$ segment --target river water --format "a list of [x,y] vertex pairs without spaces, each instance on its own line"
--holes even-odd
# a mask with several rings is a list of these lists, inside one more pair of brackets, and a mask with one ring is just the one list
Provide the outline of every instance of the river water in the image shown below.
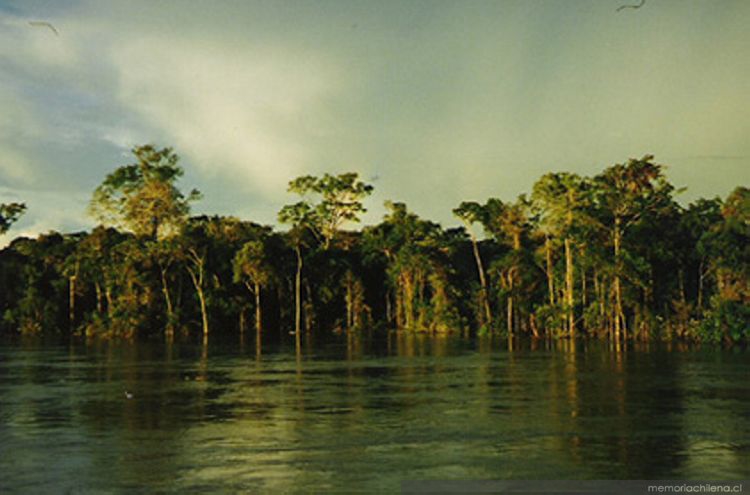
[[246,492],[253,493],[397,493],[402,480],[429,479],[741,479],[750,477],[750,350],[653,345],[618,349],[601,342],[523,343],[510,350],[504,341],[437,338],[392,333],[387,337],[341,336],[325,343],[304,342],[298,353],[292,342],[257,347],[254,340],[164,343],[3,341],[0,345],[0,493]]

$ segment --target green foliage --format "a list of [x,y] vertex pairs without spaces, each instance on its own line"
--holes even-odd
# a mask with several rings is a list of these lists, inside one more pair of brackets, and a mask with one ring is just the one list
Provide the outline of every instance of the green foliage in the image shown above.
[[[234,332],[243,327],[248,308],[255,308],[257,328],[278,330],[264,335],[285,335],[289,329],[314,332],[394,327],[403,330],[444,333],[475,328],[478,335],[501,331],[523,337],[596,337],[620,339],[687,338],[713,342],[747,342],[750,338],[750,190],[740,186],[725,199],[699,200],[685,208],[673,201],[674,188],[650,155],[610,167],[591,179],[567,173],[546,173],[534,185],[530,199],[523,195],[513,202],[491,197],[484,202],[462,202],[452,212],[465,226],[448,230],[415,214],[404,203],[387,202],[383,221],[354,232],[343,228],[350,222],[358,222],[372,189],[353,173],[299,177],[288,184],[299,200],[280,209],[277,219],[291,228],[284,232],[230,217],[211,216],[189,217],[189,205],[198,192],[184,196],[175,185],[183,172],[172,149],[149,146],[134,148],[136,163],[115,169],[95,191],[90,210],[104,223],[127,231],[100,226],[88,233],[43,235],[35,239],[17,239],[0,252],[0,332],[53,333],[132,337],[181,332]],[[0,205],[0,228],[3,233],[26,209],[22,203]],[[479,223],[485,232],[481,241],[473,230]]]
[[698,337],[702,340],[718,343],[722,342],[733,343],[750,341],[750,306],[745,303],[724,299],[717,295],[712,299],[711,308],[698,329]]
[[90,213],[102,224],[128,229],[138,235],[155,239],[178,232],[189,213],[189,203],[200,198],[200,193],[194,189],[186,198],[174,184],[183,174],[183,169],[178,165],[179,157],[169,148],[157,149],[151,145],[134,147],[132,152],[137,159],[137,163],[120,167],[108,175],[103,182],[95,191],[89,206]]
[[245,243],[235,256],[233,262],[234,281],[239,283],[247,279],[251,284],[255,284],[259,286],[264,286],[269,283],[273,275],[266,244],[260,240],[252,240]]
[[15,203],[0,204],[0,235],[4,234],[10,229],[11,225],[19,219],[26,210],[26,205],[22,203],[13,202]]
[[[359,214],[367,212],[362,203],[363,199],[372,193],[373,187],[359,180],[357,173],[344,173],[337,175],[326,174],[320,178],[312,176],[303,176],[290,181],[288,190],[307,198],[297,204],[284,207],[279,214],[279,220],[283,223],[289,223],[293,225],[301,225],[309,229],[322,241],[324,248],[328,248],[339,230],[347,222],[359,222]],[[308,196],[317,196],[317,202],[311,203]]]

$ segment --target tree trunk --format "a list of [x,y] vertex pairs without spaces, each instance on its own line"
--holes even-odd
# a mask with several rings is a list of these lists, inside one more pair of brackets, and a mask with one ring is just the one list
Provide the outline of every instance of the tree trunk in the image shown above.
[[555,305],[554,282],[554,276],[552,260],[552,256],[551,239],[546,235],[545,242],[546,268],[546,272],[548,284],[549,296],[549,303],[551,307]]
[[167,314],[167,330],[169,334],[172,331],[174,322],[174,311],[169,289],[167,275],[167,269],[165,268],[160,269],[161,274],[162,290],[165,299]]
[[699,267],[698,287],[697,302],[697,307],[699,311],[702,310],[703,301],[704,281],[705,274],[704,267],[704,261],[702,258]]
[[603,289],[601,286],[598,274],[596,269],[594,269],[593,274],[593,278],[595,303],[599,308],[599,316],[597,319],[595,331],[598,333],[602,330],[605,330],[601,327],[604,323],[604,318],[605,312],[603,294]]
[[[680,268],[678,273],[679,275],[679,285],[681,302],[684,306],[686,303],[686,295],[684,277],[684,269]],[[652,276],[653,278],[653,274],[652,272]]]
[[352,279],[352,275],[350,271],[347,271],[345,280],[346,288],[345,302],[346,304],[346,325],[347,331],[351,330],[353,325],[353,300]]
[[486,279],[476,237],[472,231],[471,236],[471,240],[475,259],[479,276],[481,288],[481,304],[483,305],[485,321],[488,326],[491,326],[492,322],[491,310],[490,309],[488,294]]
[[204,337],[207,337],[209,332],[208,318],[207,315],[207,308],[205,295],[201,286],[198,290],[198,296],[199,296],[201,312],[203,333]]
[[256,282],[254,285],[255,307],[256,334],[260,335],[262,330],[262,318],[261,310],[260,285]]
[[194,250],[191,254],[192,262],[196,265],[194,269],[187,265],[188,272],[196,290],[199,299],[201,312],[203,335],[207,338],[209,331],[209,326],[207,312],[207,305],[205,295],[203,290],[204,272],[204,261]]
[[70,329],[72,330],[74,326],[75,322],[75,306],[76,284],[77,275],[73,275],[69,277],[69,321]]
[[508,281],[507,313],[507,325],[508,335],[511,336],[513,335],[514,326],[513,324],[514,320],[513,315],[513,281],[513,273],[512,268],[508,273],[507,277]]
[[393,319],[392,314],[391,299],[391,295],[389,290],[386,290],[385,298],[386,320],[389,325],[391,324]]
[[412,278],[409,274],[404,274],[403,278],[404,300],[403,304],[404,308],[404,324],[406,328],[413,329],[414,323],[414,284]]
[[[585,312],[588,300],[587,293],[587,282],[586,271],[585,267],[581,267],[581,299],[582,307]],[[585,253],[582,253],[581,259],[585,259]],[[584,327],[584,331],[586,330]]]
[[97,312],[100,316],[103,312],[103,297],[101,285],[98,280],[95,282],[96,304]]
[[301,275],[303,263],[300,247],[297,245],[295,248],[297,259],[297,268],[295,278],[295,332],[299,335],[301,328]]
[[108,319],[111,319],[113,307],[113,299],[112,294],[111,287],[107,286],[105,288],[105,295],[107,302],[107,315]]
[[535,338],[539,338],[539,333],[538,328],[536,322],[536,318],[535,316],[532,312],[529,316],[529,325],[532,332],[533,337]]
[[624,330],[621,326],[623,313],[622,304],[622,299],[620,275],[620,252],[621,234],[620,229],[621,221],[620,217],[615,217],[614,238],[614,255],[615,267],[614,280],[613,280],[615,296],[614,324],[615,340],[620,340],[621,334],[623,338],[627,338],[624,334]]
[[575,325],[574,302],[573,256],[570,237],[566,237],[565,242],[566,272],[566,301],[568,320],[568,324],[569,336],[574,339],[575,335]]

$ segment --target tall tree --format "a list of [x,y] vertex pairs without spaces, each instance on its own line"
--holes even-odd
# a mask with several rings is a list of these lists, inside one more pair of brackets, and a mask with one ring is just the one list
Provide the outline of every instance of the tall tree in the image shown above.
[[416,214],[409,212],[405,204],[386,202],[385,206],[389,211],[381,224],[365,229],[365,242],[370,249],[380,251],[387,260],[387,272],[395,303],[394,319],[398,327],[412,330],[449,331],[456,324],[455,308],[448,302],[454,300],[449,279],[452,269],[449,263],[449,256],[453,250],[454,237],[442,230],[439,224],[419,218]]
[[89,206],[90,213],[103,224],[127,229],[148,242],[146,247],[152,261],[159,267],[161,288],[165,302],[167,324],[165,330],[168,335],[172,333],[176,319],[169,288],[169,272],[176,257],[175,243],[164,243],[166,239],[179,233],[189,215],[191,202],[200,198],[200,193],[194,189],[187,197],[174,185],[184,172],[178,163],[180,158],[169,148],[158,149],[150,144],[132,148],[132,152],[136,159],[136,163],[119,167],[114,172],[110,173],[95,191]]
[[299,177],[289,182],[288,190],[301,196],[302,200],[294,204],[283,207],[278,216],[280,222],[292,225],[289,236],[297,257],[297,269],[295,277],[295,331],[299,332],[301,310],[302,256],[302,243],[306,232],[310,232],[319,242],[324,251],[329,249],[343,225],[347,222],[359,222],[359,215],[366,212],[362,200],[371,194],[373,187],[359,180],[357,173],[345,173],[337,175],[324,174],[321,178],[309,175]]
[[480,302],[483,308],[485,321],[488,326],[492,326],[492,318],[488,294],[488,289],[485,272],[479,249],[477,238],[472,227],[474,223],[481,223],[484,215],[484,211],[483,206],[475,202],[462,202],[458,207],[453,210],[454,215],[463,221],[470,237],[473,253],[477,267],[480,283]]
[[151,145],[133,147],[132,152],[138,163],[122,166],[110,173],[95,191],[89,206],[90,213],[103,224],[128,229],[138,236],[142,236],[155,240],[176,232],[189,216],[189,203],[200,198],[200,193],[194,189],[186,198],[174,183],[184,174],[183,170],[178,164],[179,158],[171,148],[158,149]]
[[490,198],[484,205],[483,224],[486,232],[494,237],[496,241],[510,248],[510,250],[504,259],[495,264],[500,275],[501,283],[506,294],[506,324],[508,335],[512,337],[517,326],[518,314],[518,304],[517,295],[522,277],[521,269],[523,262],[522,241],[524,233],[529,230],[528,201],[524,196],[520,196],[517,202],[507,204],[496,198]]
[[284,206],[278,214],[278,218],[281,223],[289,224],[291,228],[288,233],[288,239],[295,252],[297,262],[295,276],[295,333],[299,336],[301,328],[301,292],[303,261],[302,250],[305,238],[305,234],[307,230],[312,230],[315,221],[312,209],[308,203],[304,202],[299,202],[294,204]]
[[[359,222],[359,214],[366,212],[362,200],[371,194],[373,187],[359,180],[357,173],[344,173],[337,175],[326,174],[322,177],[303,176],[290,181],[288,190],[304,197],[303,202],[307,203],[310,207],[307,213],[308,226],[315,235],[320,239],[324,249],[328,248],[345,222]],[[313,202],[307,198],[312,195],[319,196],[318,202]]]
[[707,236],[722,219],[722,201],[718,198],[712,199],[700,199],[690,204],[681,219],[682,229],[685,233],[689,243],[684,250],[688,258],[687,262],[691,263],[693,274],[687,278],[695,280],[695,297],[696,311],[700,314],[704,308],[704,298],[706,285],[712,269],[709,246],[703,242],[704,237],[707,241],[711,236]]
[[267,285],[273,275],[273,273],[265,243],[263,240],[252,240],[245,243],[242,247],[236,254],[233,261],[234,277],[235,281],[243,283],[254,297],[255,307],[255,317],[256,329],[257,335],[261,333],[262,324],[261,303],[261,288]]
[[702,325],[703,335],[707,339],[716,341],[723,340],[730,342],[750,339],[750,188],[740,186],[736,188],[726,199],[721,210],[722,220],[708,231],[702,241],[705,250],[710,253],[716,279],[717,293],[711,299],[709,312]]
[[594,179],[596,200],[600,209],[602,218],[611,236],[614,264],[613,286],[615,303],[613,319],[614,323],[614,339],[627,338],[627,323],[623,303],[623,295],[622,280],[624,268],[624,236],[633,225],[642,219],[644,214],[667,203],[671,203],[671,193],[673,188],[665,179],[661,165],[654,163],[654,155],[646,155],[640,159],[631,159],[625,164],[617,164],[606,169]]
[[[587,187],[584,180],[576,174],[568,173],[550,173],[544,175],[534,184],[532,198],[539,206],[541,213],[541,222],[547,226],[548,232],[559,237],[563,240],[565,260],[565,312],[567,317],[568,333],[571,337],[575,337],[576,327],[574,284],[574,245],[575,241],[574,230],[576,226],[586,222],[582,215],[588,205]],[[550,240],[546,238],[548,266],[550,263],[551,254]],[[554,290],[551,278],[548,282],[551,294]],[[549,266],[547,270],[548,277],[552,276]]]

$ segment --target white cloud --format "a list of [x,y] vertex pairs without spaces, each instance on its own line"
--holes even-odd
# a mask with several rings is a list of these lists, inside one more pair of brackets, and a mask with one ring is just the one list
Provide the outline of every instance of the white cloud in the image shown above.
[[335,88],[335,78],[320,60],[314,60],[308,55],[247,46],[242,50],[229,50],[192,38],[166,40],[156,36],[140,36],[136,39],[112,47],[112,58],[118,78],[117,97],[121,104],[138,113],[150,126],[159,130],[167,141],[209,176],[222,175],[235,181],[233,186],[242,187],[243,180],[248,182],[244,189],[262,193],[283,191],[287,180],[303,170],[310,158],[304,141],[313,131],[305,127],[305,115],[314,113],[322,100]]
[[27,210],[18,222],[11,227],[10,231],[0,238],[0,247],[7,245],[13,238],[21,236],[32,237],[55,230],[59,231],[68,232],[91,227],[93,223],[86,213],[86,208],[88,197],[80,194],[72,194],[68,191],[24,189],[10,189],[0,186],[0,202],[24,202],[27,206]]
[[[81,61],[78,40],[64,29],[62,24],[55,27],[63,32],[59,36],[45,26],[33,25],[29,24],[33,19],[0,14],[0,59],[10,60],[23,70],[39,74],[69,69]],[[52,21],[57,25],[59,21]]]
[[[298,174],[358,170],[364,178],[380,175],[370,207],[387,198],[402,200],[427,217],[446,220],[458,200],[500,196],[510,200],[550,168],[592,173],[613,162],[650,151],[669,164],[679,154],[747,154],[748,101],[743,92],[750,66],[744,54],[750,39],[741,20],[748,7],[739,4],[696,11],[667,3],[650,6],[648,16],[615,16],[612,10],[582,2],[569,7],[532,2],[438,6],[422,9],[399,5],[274,3],[133,2],[77,2],[42,14],[52,6],[30,3],[26,17],[0,18],[0,179],[32,190],[63,186],[87,195],[104,174],[120,163],[132,146],[146,142],[172,146],[184,159],[186,179],[207,193],[199,208],[208,213],[247,214],[253,219],[271,221],[280,205],[291,200],[285,193],[287,181]],[[710,189],[726,188],[742,175],[739,166],[730,175],[717,178]],[[700,188],[712,172],[694,169],[688,185]],[[50,20],[61,34],[27,25],[30,18]]]
[[34,178],[34,168],[31,164],[30,160],[22,152],[3,140],[0,140],[0,176],[11,181],[25,183],[27,184],[32,182]]

